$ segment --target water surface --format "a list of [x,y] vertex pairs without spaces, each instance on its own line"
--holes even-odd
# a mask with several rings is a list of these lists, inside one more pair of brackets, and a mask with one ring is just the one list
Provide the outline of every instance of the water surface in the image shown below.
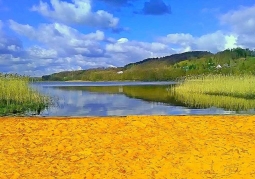
[[[115,116],[138,115],[189,115],[232,114],[241,113],[239,112],[226,110],[219,108],[212,107],[204,109],[199,109],[191,108],[179,101],[176,101],[169,93],[170,88],[177,83],[173,82],[38,82],[31,85],[42,93],[51,96],[54,100],[54,104],[47,109],[43,110],[39,115],[46,116]],[[250,113],[254,111],[252,110],[244,113]]]

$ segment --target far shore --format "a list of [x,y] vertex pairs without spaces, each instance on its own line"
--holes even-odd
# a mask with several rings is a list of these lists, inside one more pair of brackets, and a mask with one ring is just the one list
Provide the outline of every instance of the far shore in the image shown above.
[[147,83],[152,82],[177,82],[181,80],[176,80],[160,81],[144,81],[128,80],[123,80],[107,81],[90,81],[76,80],[60,81],[55,81],[48,80],[44,81],[33,81],[36,82],[66,82],[70,83],[77,82],[143,82]]
[[[127,80],[123,81],[125,80],[117,81],[90,81],[76,80],[70,80],[68,81],[62,81],[65,82],[141,82],[139,81],[133,81],[135,80],[131,81],[133,80]],[[144,80],[143,82],[145,82]]]

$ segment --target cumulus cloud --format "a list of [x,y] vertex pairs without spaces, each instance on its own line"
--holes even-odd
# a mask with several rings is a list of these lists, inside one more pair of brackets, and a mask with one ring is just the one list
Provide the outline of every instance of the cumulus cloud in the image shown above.
[[14,31],[21,35],[25,36],[30,39],[40,42],[44,44],[48,47],[57,50],[60,56],[66,56],[70,55],[81,54],[84,56],[98,56],[103,55],[104,51],[101,50],[101,46],[99,42],[105,40],[104,32],[98,30],[95,33],[83,34],[78,31],[77,30],[63,24],[56,23],[50,24],[42,24],[37,28],[27,25],[20,24],[10,19],[10,28]]
[[24,54],[16,57],[11,54],[12,53],[6,54],[0,54],[0,71],[4,73],[16,73],[29,75],[34,76],[41,76],[46,74],[50,74],[62,71],[79,70],[83,69],[99,67],[104,67],[109,66],[106,58],[91,58],[85,57],[81,55],[71,55],[67,57],[61,57],[57,56],[57,51],[50,49],[46,49],[35,47],[31,47],[31,48],[24,50]]
[[177,44],[181,44],[179,45],[185,46],[190,44],[190,42],[193,42],[195,40],[193,36],[191,34],[178,33],[174,34],[169,34],[165,37],[161,37],[158,39],[164,43]]
[[231,25],[231,27],[236,33],[254,34],[255,30],[255,5],[251,7],[243,7],[238,10],[229,12],[223,15],[222,16],[220,19],[223,24]]
[[179,33],[171,34],[166,35],[168,36],[158,38],[159,42],[172,46],[175,50],[180,52],[184,51],[197,50],[208,50],[212,52],[215,52],[240,46],[246,48],[251,48],[251,49],[255,48],[255,38],[254,34],[255,30],[255,5],[251,7],[243,7],[235,11],[231,11],[227,13],[222,15],[220,18],[221,23],[230,27],[230,31],[225,32],[221,30],[211,33],[196,37],[190,34]]
[[[34,57],[38,59],[57,59],[59,60],[58,64],[66,64],[59,69],[72,69],[72,67],[86,69],[101,66],[122,66],[128,63],[142,60],[149,57],[155,57],[168,55],[175,52],[165,44],[158,42],[145,42],[133,41],[126,38],[115,39],[111,38],[106,38],[102,31],[98,31],[88,34],[83,34],[78,31],[77,30],[65,25],[57,23],[47,24],[42,24],[35,28],[29,25],[20,24],[12,20],[9,20],[10,28],[19,34],[25,36],[30,39],[44,44],[49,49],[43,49],[38,47],[34,47],[26,50],[30,57]],[[52,66],[56,66],[51,62],[47,61]]]
[[[55,61],[57,55],[55,50],[50,49],[44,49],[40,47],[33,47],[26,49],[24,49],[23,45],[20,39],[14,36],[10,36],[1,32],[0,35],[0,71],[4,73],[16,73],[29,75],[33,75],[35,74],[40,75],[44,74],[47,69],[51,69],[53,72],[54,66],[54,59]],[[40,67],[44,67],[42,68],[39,70]]]
[[[28,74],[35,74],[39,75],[50,74],[56,72],[69,70],[73,70],[84,69],[103,66],[108,66],[107,58],[104,48],[100,42],[106,41],[105,34],[101,31],[97,31],[93,33],[85,34],[81,33],[75,29],[65,25],[57,23],[47,24],[41,24],[36,28],[26,24],[20,24],[10,19],[9,23],[9,27],[18,34],[26,37],[35,43],[42,44],[45,48],[40,47],[42,46],[33,46],[22,50],[22,56],[15,61],[21,61],[21,59],[26,62],[19,69]],[[8,60],[12,62],[14,58],[13,53],[9,53]],[[8,72],[16,71],[8,67]],[[6,62],[7,57],[0,57],[4,61]],[[8,44],[5,40],[4,44],[7,46]],[[13,65],[10,62],[10,67]]]
[[17,68],[17,66],[26,64],[25,60],[22,60],[21,57],[22,57],[26,54],[25,53],[23,49],[23,45],[21,41],[17,37],[6,34],[3,30],[3,24],[1,20],[0,23],[1,24],[0,31],[0,72],[6,73],[9,72],[17,73],[20,69]]
[[33,46],[33,47],[27,49],[26,51],[29,57],[37,59],[39,58],[40,59],[56,59],[58,56],[58,54],[56,50],[52,49],[45,49],[41,47],[37,46]]
[[118,64],[124,65],[128,63],[134,62],[142,60],[146,58],[150,58],[154,57],[165,56],[174,53],[175,51],[168,46],[162,43],[156,42],[150,42],[152,43],[147,42],[131,41],[126,38],[119,38],[115,43],[107,44],[106,47],[106,52],[114,58],[118,59]]
[[144,6],[141,12],[140,13],[147,15],[158,15],[171,14],[171,7],[168,5],[162,0],[149,0],[149,1],[144,3]]
[[1,20],[0,22],[0,55],[4,54],[8,54],[12,53],[13,55],[17,55],[21,52],[20,51],[23,47],[22,43],[18,38],[14,36],[10,36],[5,33],[4,32],[2,29],[3,28],[3,24]]
[[237,10],[228,12],[220,17],[221,23],[225,25],[230,26],[231,30],[236,34],[237,38],[237,43],[242,46],[250,48],[255,48],[255,39],[254,35],[255,29],[255,5],[254,5],[250,7],[243,7]]
[[196,38],[196,40],[194,43],[194,48],[204,50],[210,50],[213,52],[215,52],[227,49],[228,48],[232,48],[236,47],[236,41],[233,35],[226,34],[222,33],[224,32],[218,31],[217,32],[209,34],[204,35],[198,38]]
[[116,42],[121,43],[125,43],[129,41],[127,38],[121,38]]
[[40,1],[40,5],[35,5],[32,7],[32,11],[36,11],[40,13],[42,15],[46,17],[57,21],[60,22],[68,24],[79,24],[102,28],[116,28],[118,24],[119,20],[119,19],[115,17],[111,14],[105,11],[101,10],[95,11],[97,12],[92,12],[91,1],[89,0],[72,0],[72,4],[64,1],[58,0],[50,0],[50,5],[46,2]]
[[231,34],[226,34],[220,31],[216,31],[216,32],[208,34],[203,35],[199,37],[195,37],[190,34],[177,33],[175,34],[169,34],[165,37],[160,37],[158,40],[165,44],[172,45],[176,45],[176,50],[182,52],[182,51],[199,50],[204,50],[208,51],[215,52],[227,49],[228,48],[235,48],[237,44],[235,35]]
[[[15,58],[11,52],[8,57],[1,58],[5,62],[7,58],[13,62],[16,61],[15,68],[18,66],[25,74],[34,75],[42,75],[49,74],[61,71],[85,69],[90,68],[114,66],[122,66],[128,63],[142,60],[149,57],[155,57],[168,55],[175,52],[165,44],[158,42],[142,42],[130,40],[126,38],[115,39],[113,38],[107,38],[103,32],[99,30],[93,33],[85,34],[81,33],[75,29],[60,23],[45,24],[41,24],[37,27],[33,27],[27,24],[21,24],[11,20],[9,22],[9,28],[11,29],[19,35],[24,36],[31,41],[41,44],[43,46],[34,46],[21,50],[23,52],[22,56],[17,56],[20,58]],[[12,72],[16,70],[12,65],[4,69]],[[17,64],[18,61],[21,64]]]

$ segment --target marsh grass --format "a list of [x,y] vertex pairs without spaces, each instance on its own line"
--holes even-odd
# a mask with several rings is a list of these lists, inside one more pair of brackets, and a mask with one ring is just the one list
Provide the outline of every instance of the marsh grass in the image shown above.
[[246,110],[255,108],[255,77],[252,75],[227,76],[227,75],[207,75],[209,76],[190,77],[186,78],[183,82],[171,89],[171,93],[177,101],[182,101],[187,105],[191,107],[201,108],[205,108],[215,106],[213,107],[218,107],[230,110]]
[[40,111],[48,106],[50,102],[49,98],[40,94],[29,86],[29,79],[26,77],[15,75],[0,75],[0,115],[3,116],[3,115],[22,114],[28,112],[33,112],[40,113]]

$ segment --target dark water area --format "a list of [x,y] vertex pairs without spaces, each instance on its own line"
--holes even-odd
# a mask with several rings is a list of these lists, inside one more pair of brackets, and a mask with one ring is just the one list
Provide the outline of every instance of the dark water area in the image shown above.
[[236,111],[231,111],[213,107],[202,109],[191,108],[179,101],[176,101],[169,93],[171,87],[177,83],[173,82],[38,82],[32,84],[32,87],[36,89],[43,94],[52,97],[54,103],[47,109],[43,110],[40,114],[42,116],[115,116],[138,115],[205,115],[236,114]]

